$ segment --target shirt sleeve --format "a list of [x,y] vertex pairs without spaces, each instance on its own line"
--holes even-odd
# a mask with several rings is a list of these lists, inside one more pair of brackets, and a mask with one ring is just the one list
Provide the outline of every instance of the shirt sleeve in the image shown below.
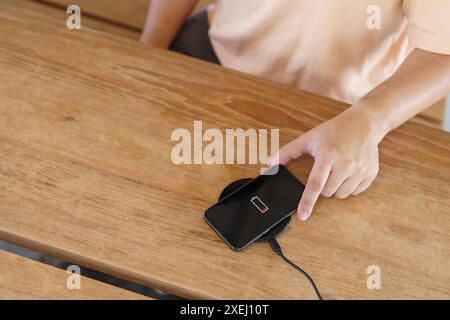
[[420,49],[431,52],[450,55],[450,0],[404,0],[403,4],[405,13],[408,20],[408,29],[409,39],[413,46]]

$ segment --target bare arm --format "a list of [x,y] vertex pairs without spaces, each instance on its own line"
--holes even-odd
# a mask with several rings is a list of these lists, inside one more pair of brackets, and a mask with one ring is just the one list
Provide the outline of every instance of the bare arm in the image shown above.
[[193,10],[198,1],[199,0],[152,0],[147,17],[143,32],[140,39],[141,43],[151,46],[167,49],[170,45],[184,22]]
[[450,55],[433,54],[416,48],[410,55],[394,75],[388,80],[376,88],[353,107],[367,110],[374,124],[381,127],[379,129],[382,136],[388,133],[450,93]]
[[386,134],[450,93],[450,55],[435,54],[415,49],[392,77],[380,85],[358,102],[336,117],[319,125],[285,146],[280,150],[279,157],[273,159],[272,164],[280,163],[284,164],[305,154],[314,156],[315,162],[311,172],[303,195],[298,207],[298,215],[301,220],[308,219],[320,194],[326,197],[335,196],[339,198],[345,198],[351,195],[356,195],[366,190],[378,174],[378,145]]

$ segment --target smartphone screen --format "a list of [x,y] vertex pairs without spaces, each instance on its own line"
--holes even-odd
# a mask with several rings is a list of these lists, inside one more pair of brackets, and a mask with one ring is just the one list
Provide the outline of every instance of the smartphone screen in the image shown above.
[[304,187],[284,166],[279,166],[277,173],[273,175],[260,175],[226,197],[205,211],[205,220],[232,249],[237,250],[241,250],[256,240],[263,234],[268,231],[274,226],[290,215],[296,210],[304,189]]

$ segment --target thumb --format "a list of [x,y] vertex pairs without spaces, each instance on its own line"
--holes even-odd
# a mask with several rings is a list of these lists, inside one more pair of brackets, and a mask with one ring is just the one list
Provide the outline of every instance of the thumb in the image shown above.
[[305,140],[302,136],[294,140],[283,146],[270,161],[269,164],[270,167],[278,165],[287,165],[290,161],[300,157],[306,153],[307,153],[305,145]]

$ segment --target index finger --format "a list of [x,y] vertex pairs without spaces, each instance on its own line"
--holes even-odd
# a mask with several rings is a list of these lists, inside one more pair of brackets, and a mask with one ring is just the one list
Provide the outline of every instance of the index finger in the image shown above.
[[332,164],[321,161],[316,160],[310,174],[304,191],[297,210],[298,216],[300,220],[305,221],[309,218],[315,204],[325,185],[330,174]]

